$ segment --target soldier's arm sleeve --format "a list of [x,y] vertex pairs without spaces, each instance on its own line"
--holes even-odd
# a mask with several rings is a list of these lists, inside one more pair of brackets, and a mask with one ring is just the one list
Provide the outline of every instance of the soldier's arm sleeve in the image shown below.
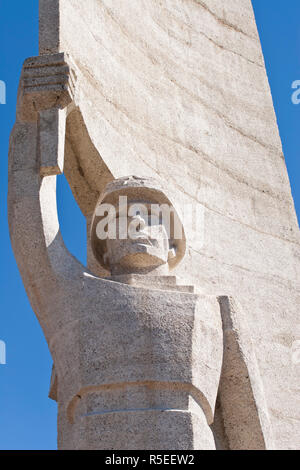
[[26,60],[23,67],[18,94],[17,117],[10,137],[8,191],[8,216],[11,240],[16,259],[27,291],[31,301],[38,302],[38,293],[49,288],[59,288],[60,283],[72,281],[79,278],[84,268],[69,252],[65,246],[60,231],[57,211],[56,194],[56,178],[63,170],[65,127],[67,108],[72,101],[69,85],[69,70],[62,53],[51,56],[43,56]]

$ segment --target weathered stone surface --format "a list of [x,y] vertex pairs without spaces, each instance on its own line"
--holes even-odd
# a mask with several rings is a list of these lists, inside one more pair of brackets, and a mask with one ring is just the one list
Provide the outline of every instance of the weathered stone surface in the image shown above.
[[[135,174],[157,176],[165,180],[177,199],[204,206],[204,245],[200,250],[189,243],[188,255],[175,273],[188,283],[199,284],[207,293],[228,293],[237,297],[246,312],[271,416],[277,448],[294,448],[299,446],[299,399],[298,366],[292,363],[291,346],[299,336],[299,232],[263,59],[250,0],[227,0],[226,5],[216,0],[195,1],[191,0],[132,2],[106,0],[102,2],[91,1],[88,11],[80,1],[65,2],[61,9],[60,50],[69,52],[75,59],[85,84],[80,107],[86,127],[103,161],[114,177]],[[80,39],[74,38],[74,30],[79,24],[84,32]],[[70,133],[73,124],[70,116]]]
[[65,109],[61,110],[57,108],[53,108],[39,112],[38,120],[39,140],[38,144],[39,144],[38,152],[40,157],[41,173],[44,176],[49,175],[62,174],[63,172],[65,145],[65,135],[66,113]]
[[62,109],[72,102],[74,95],[74,89],[76,81],[76,76],[74,70],[70,64],[70,60],[64,53],[59,54],[54,54],[46,56],[33,57],[28,59],[24,62],[20,84],[18,98],[18,105],[17,109],[18,117],[23,121],[36,121],[38,112],[49,109],[54,107]]
[[231,450],[237,450],[241,449],[256,450],[272,449],[274,444],[268,408],[252,341],[246,317],[242,309],[233,299],[226,297],[219,297],[223,326],[224,344],[223,367],[219,387],[219,396],[220,410],[225,430],[226,439]]
[[[214,406],[218,384],[216,379],[222,357],[214,366],[210,380],[202,381],[206,360],[199,345],[205,338],[207,351],[228,344],[230,349],[224,360],[213,433],[218,448],[259,447],[293,449],[299,447],[299,364],[292,364],[292,343],[299,338],[299,231],[258,36],[250,0],[197,0],[147,1],[89,0],[89,5],[78,0],[40,0],[40,58],[26,62],[19,95],[19,109],[10,144],[9,211],[12,243],[28,295],[42,325],[54,360],[58,386],[60,447],[108,447],[109,439],[104,432],[102,444],[97,436],[102,429],[120,424],[120,445],[157,446],[151,433],[142,441],[125,442],[126,432],[143,427],[146,420],[144,412],[123,419],[118,413],[81,416],[103,410],[104,390],[93,389],[118,378],[118,357],[123,357],[117,345],[128,341],[127,328],[138,328],[135,309],[141,309],[148,337],[156,338],[158,359],[170,361],[169,370],[154,367],[148,343],[135,345],[148,356],[149,372],[136,366],[127,355],[127,379],[114,395],[116,401],[136,399],[145,407],[145,381],[191,384],[181,393],[155,391],[147,399],[159,407],[169,407],[170,397],[184,412],[180,416],[174,411],[151,415],[152,425],[172,427],[169,440],[160,443],[165,448],[176,441],[179,448],[190,446],[211,448],[212,442],[204,418]],[[58,107],[54,97],[60,89],[59,107],[67,109],[64,171],[89,227],[99,195],[110,180],[133,174],[161,179],[175,203],[202,207],[204,237],[200,236],[194,220],[184,223],[187,241],[187,255],[174,272],[181,284],[194,286],[203,296],[154,286],[98,279],[97,275],[107,275],[95,260],[89,243],[88,249],[89,269],[85,269],[67,251],[60,236],[56,207],[55,176],[43,176],[37,156],[38,125],[32,102],[38,102],[41,110]],[[220,313],[216,306],[216,298],[224,294],[236,297],[242,308],[232,314],[232,331],[222,330]],[[98,335],[113,334],[108,325],[115,328],[114,364],[109,359],[110,344],[99,344]],[[74,428],[66,417],[69,404],[78,393],[90,390],[74,408]],[[234,396],[248,407],[248,416],[241,407],[232,417],[230,398]],[[177,333],[177,343],[182,349],[179,369],[171,358]],[[129,378],[143,383],[136,394],[129,388],[125,399],[123,394]],[[254,432],[254,440],[249,439],[244,426],[237,437],[241,418]],[[178,420],[187,437],[185,442],[176,432]],[[168,300],[170,304],[152,317],[151,313]],[[201,399],[194,396],[192,386],[201,391]],[[86,361],[93,361],[90,373],[86,370]],[[118,320],[125,333],[119,338]],[[132,312],[127,319],[121,316],[121,311]],[[213,329],[217,342],[210,343]],[[53,77],[59,77],[58,84],[53,84]],[[251,348],[246,338],[251,336]],[[205,311],[205,322],[200,321]]]
[[[87,318],[79,318],[57,333],[49,344],[53,352],[58,376],[58,402],[62,408],[61,413],[68,416],[65,430],[59,431],[59,446],[63,448],[76,445],[85,438],[86,428],[98,416],[118,413],[122,416],[128,414],[125,419],[129,426],[138,426],[139,416],[138,409],[145,417],[144,425],[140,429],[140,433],[149,432],[149,440],[143,440],[144,448],[155,448],[151,440],[156,432],[147,425],[147,415],[157,414],[157,409],[166,410],[189,411],[191,398],[195,401],[195,412],[206,417],[206,430],[201,433],[204,443],[211,432],[208,426],[212,421],[222,362],[222,331],[216,298],[200,298],[190,294],[140,289],[98,279],[86,278],[85,287],[80,296],[85,304],[77,307],[79,315],[83,307],[90,313]],[[172,431],[175,447],[185,440],[184,448],[197,448],[203,444],[201,437],[196,441],[191,435],[183,436],[181,427]],[[95,437],[112,433],[117,437],[119,429],[107,427],[107,416],[102,424],[99,416]],[[96,448],[107,448],[108,442],[99,440]],[[124,389],[128,389],[130,404],[123,397]],[[150,394],[153,387],[159,391],[166,389],[166,393]],[[110,446],[125,446],[124,441],[117,441]],[[177,395],[185,394],[186,400],[178,402]],[[165,440],[160,441],[159,450],[168,445]],[[124,448],[132,448],[133,442],[129,440]],[[87,446],[94,444],[85,440]],[[79,432],[82,437],[73,437]]]

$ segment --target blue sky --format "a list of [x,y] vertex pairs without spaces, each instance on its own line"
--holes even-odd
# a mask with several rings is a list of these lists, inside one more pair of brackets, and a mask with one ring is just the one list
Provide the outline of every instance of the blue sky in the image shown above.
[[[28,302],[10,245],[7,223],[6,206],[7,180],[7,159],[9,134],[14,122],[17,89],[20,72],[24,59],[30,56],[38,55],[38,0],[0,0],[0,79],[6,83],[7,89],[6,105],[0,104],[1,137],[0,142],[0,199],[1,214],[0,247],[1,252],[0,275],[1,304],[0,325],[0,340],[5,341],[7,349],[7,365],[0,365],[0,449],[56,449],[56,404],[47,398],[51,371],[51,360],[43,334]],[[296,106],[291,103],[291,85],[294,80],[300,80],[300,0],[253,0],[254,7],[281,136],[298,217],[300,213],[299,158],[300,105]],[[83,217],[75,204],[65,180],[61,176],[58,188],[58,200],[62,232],[68,247],[81,261],[85,262],[84,246],[86,237]],[[74,220],[78,228],[74,232]]]

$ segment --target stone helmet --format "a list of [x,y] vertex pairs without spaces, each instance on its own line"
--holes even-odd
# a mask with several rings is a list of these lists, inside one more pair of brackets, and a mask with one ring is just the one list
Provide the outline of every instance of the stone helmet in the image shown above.
[[[174,249],[174,256],[170,257],[168,261],[169,269],[174,269],[184,257],[186,249],[186,239],[183,226],[178,214],[170,200],[164,191],[160,183],[156,180],[152,178],[145,178],[134,176],[130,176],[117,179],[109,183],[101,194],[96,205],[92,222],[90,235],[91,239],[91,246],[95,257],[104,269],[109,270],[109,266],[105,258],[106,248],[106,240],[102,240],[98,237],[96,232],[98,223],[106,216],[97,215],[97,208],[103,204],[112,204],[115,208],[119,206],[119,196],[127,196],[129,205],[132,201],[141,203],[150,202],[151,204],[166,205],[172,209],[170,213],[170,232],[169,243],[170,249]],[[174,226],[178,226],[181,233],[181,238],[175,236]]]

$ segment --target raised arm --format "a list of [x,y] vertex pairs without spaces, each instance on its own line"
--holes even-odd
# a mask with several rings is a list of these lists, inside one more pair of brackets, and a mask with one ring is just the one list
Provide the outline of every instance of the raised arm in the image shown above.
[[84,268],[66,249],[59,228],[56,200],[56,175],[63,171],[65,128],[67,107],[72,101],[72,92],[70,84],[70,69],[62,53],[49,56],[42,56],[25,61],[21,78],[18,97],[17,118],[10,139],[9,162],[8,207],[10,234],[13,248],[26,290],[35,309],[39,309],[39,293],[59,288],[61,282],[69,282],[79,281]]

